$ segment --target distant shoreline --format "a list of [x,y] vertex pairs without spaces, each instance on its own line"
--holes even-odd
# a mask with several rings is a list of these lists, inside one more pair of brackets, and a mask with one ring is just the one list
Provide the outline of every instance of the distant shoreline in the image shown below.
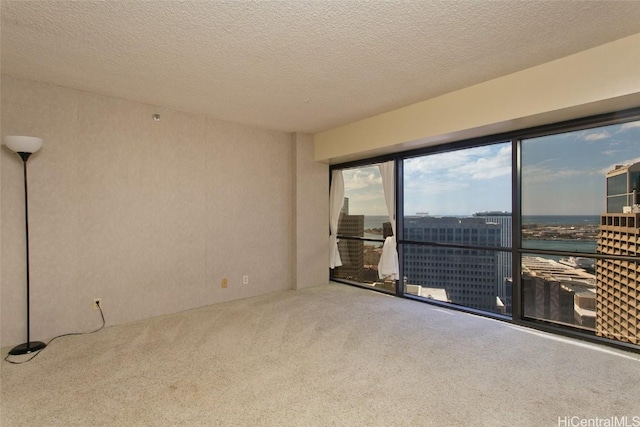
[[[522,215],[522,225],[554,226],[598,226],[600,222],[600,214],[596,215]],[[384,215],[365,215],[365,230],[371,230],[371,234],[374,234],[374,230],[378,229],[382,229],[382,224],[389,221],[388,216]],[[473,215],[450,215],[450,217],[467,218]],[[433,217],[445,217],[448,215],[433,215]],[[418,215],[407,215],[405,217],[415,217]]]

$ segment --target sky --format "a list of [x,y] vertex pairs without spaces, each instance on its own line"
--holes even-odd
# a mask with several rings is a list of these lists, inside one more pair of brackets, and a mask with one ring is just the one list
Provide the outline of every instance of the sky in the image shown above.
[[631,164],[640,161],[640,121],[614,125],[527,140],[523,141],[522,166],[523,171],[522,210],[524,215],[542,215],[546,214],[567,215],[599,215],[605,211],[606,172],[613,169],[616,164]]
[[[605,173],[617,164],[630,164],[640,161],[640,121],[523,140],[522,149],[522,215],[599,215],[605,211]],[[465,216],[481,211],[511,211],[511,142],[411,158],[404,161],[404,175],[405,215],[414,215],[419,212],[426,212],[434,216],[452,215]],[[376,165],[343,170],[346,197],[350,198],[350,214],[387,215],[380,174]]]

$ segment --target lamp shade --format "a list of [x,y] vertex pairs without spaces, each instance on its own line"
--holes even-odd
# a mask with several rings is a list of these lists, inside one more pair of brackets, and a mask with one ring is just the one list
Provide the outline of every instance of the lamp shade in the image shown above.
[[43,144],[43,140],[41,138],[29,136],[5,136],[5,145],[11,150],[17,153],[33,153],[37,152],[41,148]]

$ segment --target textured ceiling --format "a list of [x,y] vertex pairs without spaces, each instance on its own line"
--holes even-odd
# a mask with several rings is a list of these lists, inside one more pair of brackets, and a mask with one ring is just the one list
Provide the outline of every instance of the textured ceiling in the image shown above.
[[363,1],[286,0],[282,1],[2,1],[1,54],[2,73],[15,76],[215,117],[220,119],[284,131],[318,132],[517,71],[640,32],[640,1]]

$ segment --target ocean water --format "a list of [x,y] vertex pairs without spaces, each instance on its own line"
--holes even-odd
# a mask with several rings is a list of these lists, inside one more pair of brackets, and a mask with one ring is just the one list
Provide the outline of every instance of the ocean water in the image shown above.
[[365,230],[367,229],[378,228],[382,228],[382,224],[385,222],[389,222],[389,217],[385,215],[386,216],[365,216],[364,221],[364,226]]
[[577,240],[522,240],[522,247],[525,249],[529,249],[550,250],[554,251],[577,252],[591,254],[596,252],[597,241]]
[[529,215],[523,215],[522,219],[522,223],[528,225],[534,224],[543,225],[563,225],[561,226],[573,225],[577,226],[582,225],[599,225],[600,221],[600,215],[577,215],[573,216],[563,215],[537,215],[533,216]]
[[[526,249],[534,249],[573,252],[589,254],[596,253],[597,242],[594,240],[522,240],[522,247]],[[598,226],[600,223],[600,215],[564,216],[546,216],[523,216],[522,221],[524,225],[530,225],[535,224],[543,226]]]

